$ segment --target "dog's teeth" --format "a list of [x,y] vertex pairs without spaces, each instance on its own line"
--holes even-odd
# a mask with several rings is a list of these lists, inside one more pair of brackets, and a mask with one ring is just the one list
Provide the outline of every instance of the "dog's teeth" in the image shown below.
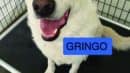
[[57,33],[57,29],[55,29],[54,33]]

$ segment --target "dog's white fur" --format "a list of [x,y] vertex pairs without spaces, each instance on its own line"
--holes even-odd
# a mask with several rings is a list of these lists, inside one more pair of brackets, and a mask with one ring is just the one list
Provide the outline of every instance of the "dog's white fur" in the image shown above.
[[72,64],[72,68],[70,69],[69,73],[77,73],[77,71],[82,61],[85,60],[89,56],[67,56],[63,55],[63,44],[62,46],[63,41],[62,41],[64,37],[80,37],[78,36],[87,37],[99,37],[103,35],[104,36],[108,37],[112,37],[113,39],[113,46],[119,49],[120,50],[126,50],[126,48],[130,47],[130,38],[125,38],[121,36],[120,36],[114,31],[110,28],[106,27],[102,25],[101,24],[96,12],[96,7],[92,1],[93,0],[55,0],[56,4],[56,8],[54,12],[51,17],[54,19],[57,19],[61,17],[67,9],[71,8],[71,10],[69,18],[67,23],[66,26],[63,27],[59,36],[56,40],[50,42],[46,41],[43,40],[41,36],[42,33],[40,29],[40,24],[39,19],[36,18],[34,11],[32,7],[32,4],[33,0],[26,0],[27,7],[28,11],[28,26],[31,28],[33,39],[35,42],[37,46],[41,51],[48,59],[48,65],[47,69],[45,73],[54,73],[55,68],[54,63],[58,64],[56,65],[67,64]]

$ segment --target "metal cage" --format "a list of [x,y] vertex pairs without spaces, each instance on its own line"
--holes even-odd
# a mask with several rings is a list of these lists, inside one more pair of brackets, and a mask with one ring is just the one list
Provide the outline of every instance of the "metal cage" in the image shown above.
[[109,19],[117,22],[128,27],[130,27],[130,0],[97,0],[98,10],[98,14]]
[[[115,22],[127,27],[130,27],[130,0],[95,0],[97,1],[98,11],[97,11],[99,15],[101,18],[110,22],[114,21]],[[3,33],[6,29],[7,30],[8,27],[12,26],[14,22],[16,22],[19,18],[26,13],[26,6],[24,0],[0,0],[0,4],[1,2],[0,7],[0,37],[2,32]],[[2,67],[6,69],[12,73],[20,73],[20,72],[11,66],[7,64],[7,63],[0,59],[0,68]],[[0,39],[1,41],[1,37]]]
[[12,25],[14,21],[15,22],[24,12],[25,14],[26,8],[24,1],[25,0],[0,0],[0,4],[1,2],[0,7],[0,34],[6,30],[10,25],[11,27],[11,23]]

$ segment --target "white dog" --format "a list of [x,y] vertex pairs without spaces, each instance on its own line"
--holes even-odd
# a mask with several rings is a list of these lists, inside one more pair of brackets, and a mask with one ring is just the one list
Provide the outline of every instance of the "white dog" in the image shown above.
[[54,73],[55,69],[55,64],[59,65],[64,64],[72,64],[72,66],[69,72],[70,73],[77,73],[77,71],[82,61],[87,60],[85,59],[89,56],[65,56],[63,53],[63,45],[62,45],[64,36],[65,37],[79,37],[77,36],[86,37],[101,37],[99,36],[112,37],[113,39],[113,46],[118,49],[121,50],[127,50],[130,45],[130,38],[127,37],[127,38],[120,36],[114,31],[111,28],[101,25],[100,21],[96,12],[96,6],[93,2],[92,0],[26,0],[27,7],[28,11],[28,26],[31,28],[33,39],[35,42],[37,46],[48,59],[48,65],[47,69],[45,73]]

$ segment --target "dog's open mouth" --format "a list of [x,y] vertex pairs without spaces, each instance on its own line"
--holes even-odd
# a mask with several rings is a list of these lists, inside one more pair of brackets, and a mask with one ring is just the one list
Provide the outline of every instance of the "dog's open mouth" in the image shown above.
[[40,25],[42,32],[42,37],[46,40],[51,40],[55,38],[56,38],[59,33],[61,28],[67,23],[67,20],[69,16],[70,10],[67,10],[61,18],[56,20],[46,19],[44,19],[44,18],[40,20]]

